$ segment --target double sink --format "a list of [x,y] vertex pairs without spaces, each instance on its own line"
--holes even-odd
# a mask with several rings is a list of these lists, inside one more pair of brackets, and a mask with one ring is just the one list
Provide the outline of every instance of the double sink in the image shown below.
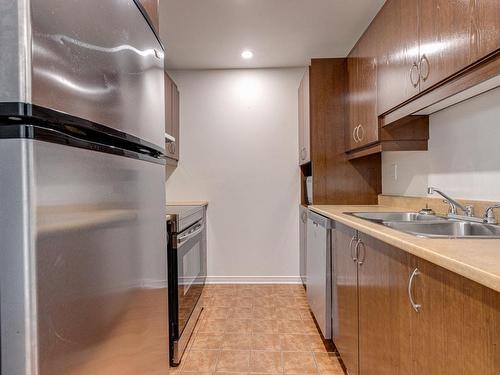
[[433,238],[459,238],[496,239],[500,238],[500,226],[496,225],[449,218],[435,215],[412,212],[351,212],[350,215],[384,225],[384,226],[420,237]]

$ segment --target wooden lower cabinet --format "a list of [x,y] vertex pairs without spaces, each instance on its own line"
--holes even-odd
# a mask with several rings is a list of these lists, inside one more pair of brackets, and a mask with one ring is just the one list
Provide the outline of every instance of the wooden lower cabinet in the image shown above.
[[418,259],[417,264],[420,274],[415,278],[414,287],[415,302],[421,305],[420,313],[413,313],[413,319],[415,328],[412,332],[413,345],[415,349],[413,374],[427,374],[431,375],[446,374],[472,374],[491,375],[500,373],[500,293],[494,291],[424,260]]
[[[335,343],[350,374],[368,375],[467,375],[472,374],[491,375],[500,373],[500,293],[472,281],[390,245],[354,230],[342,224],[336,223],[335,240],[335,279],[337,283],[338,319],[339,334],[334,336]],[[349,246],[354,235],[360,240],[354,255],[358,257],[357,263],[353,261]],[[417,312],[412,305],[410,294],[415,304],[421,305]],[[418,268],[411,285],[409,277]]]
[[358,280],[359,308],[359,374],[386,375],[410,374],[412,365],[409,354],[413,352],[412,343],[408,339],[411,335],[412,308],[408,301],[407,286],[409,273],[415,258],[409,254],[364,234],[360,232],[359,237],[360,242],[358,246],[359,265]]
[[357,277],[357,264],[353,261],[352,252],[352,247],[355,243],[356,237],[356,231],[349,227],[336,222],[336,227],[333,236],[333,254],[334,258],[333,267],[333,272],[336,282],[336,310],[333,314],[337,314],[338,318],[333,318],[333,339],[345,365],[348,370],[350,375],[355,375],[359,374],[358,367],[358,300]]

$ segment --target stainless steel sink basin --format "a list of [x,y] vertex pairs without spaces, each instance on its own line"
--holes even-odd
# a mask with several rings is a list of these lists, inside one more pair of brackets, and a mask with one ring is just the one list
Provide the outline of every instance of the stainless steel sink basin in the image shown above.
[[422,237],[437,238],[500,238],[500,226],[496,225],[478,223],[462,221],[451,221],[437,222],[384,222],[383,224],[388,227],[411,234]]
[[355,212],[350,214],[356,217],[376,222],[417,222],[442,221],[446,221],[447,219],[439,216],[431,215],[420,214],[415,212]]

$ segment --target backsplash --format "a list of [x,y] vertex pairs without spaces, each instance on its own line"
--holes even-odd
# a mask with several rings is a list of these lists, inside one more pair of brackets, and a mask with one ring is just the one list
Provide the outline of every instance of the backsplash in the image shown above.
[[382,157],[383,183],[383,195],[426,196],[427,186],[436,186],[454,198],[494,201],[500,201],[500,87],[430,115],[430,138],[428,151],[408,152],[383,152]]

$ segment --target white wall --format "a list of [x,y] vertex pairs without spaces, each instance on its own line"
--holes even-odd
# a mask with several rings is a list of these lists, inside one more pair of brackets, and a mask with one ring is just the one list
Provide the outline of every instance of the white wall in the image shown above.
[[[466,199],[496,201],[500,201],[500,87],[431,115],[430,120],[430,133],[429,150],[425,152],[386,152],[382,154],[383,168],[383,194],[426,196],[426,186],[439,187],[453,197]],[[397,164],[397,180],[394,179],[394,164]]]
[[244,280],[264,281],[263,277],[273,277],[269,280],[296,280],[299,273],[298,230],[299,175],[297,149],[298,140],[297,121],[297,89],[304,69],[257,69],[249,70],[173,71],[172,75],[179,87],[181,125],[180,162],[166,182],[167,200],[208,200],[208,277],[248,277]]

